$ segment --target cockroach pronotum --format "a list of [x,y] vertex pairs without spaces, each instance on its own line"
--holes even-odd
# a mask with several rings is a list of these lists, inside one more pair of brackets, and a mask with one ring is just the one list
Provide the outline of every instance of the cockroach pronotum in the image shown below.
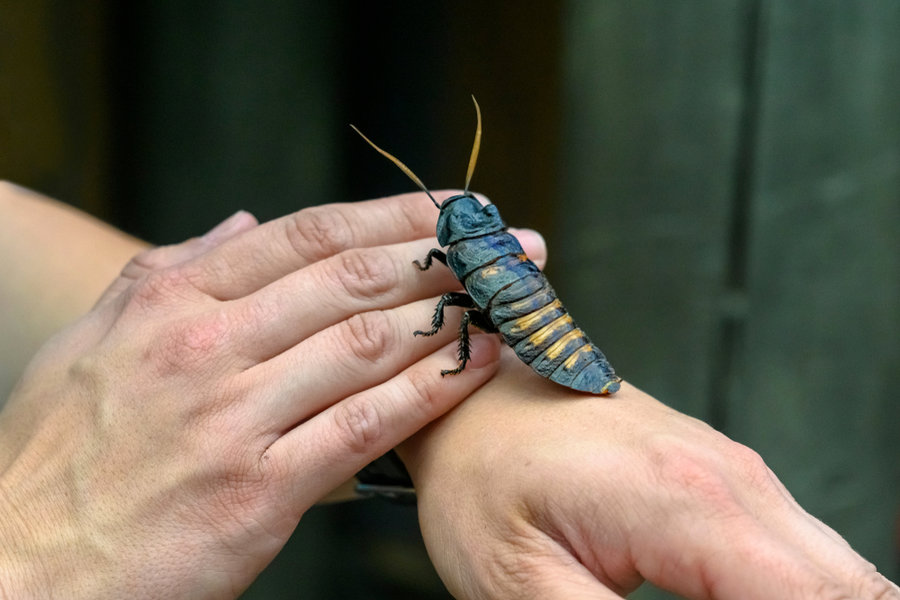
[[575,323],[561,303],[546,277],[526,255],[516,238],[510,234],[495,205],[483,205],[468,191],[481,144],[481,111],[473,95],[477,119],[476,131],[463,193],[448,198],[439,204],[419,178],[401,161],[376,145],[352,125],[353,129],[376,150],[391,161],[425,192],[440,212],[436,230],[439,244],[448,250],[430,249],[423,262],[413,261],[416,267],[424,271],[436,260],[449,267],[466,291],[445,293],[438,301],[429,331],[415,331],[414,335],[431,336],[443,327],[445,306],[458,306],[466,309],[459,325],[459,365],[454,369],[440,371],[442,375],[459,374],[470,358],[469,324],[491,333],[499,333],[520,359],[541,376],[573,389],[596,394],[611,394],[619,389],[621,381],[604,355]]

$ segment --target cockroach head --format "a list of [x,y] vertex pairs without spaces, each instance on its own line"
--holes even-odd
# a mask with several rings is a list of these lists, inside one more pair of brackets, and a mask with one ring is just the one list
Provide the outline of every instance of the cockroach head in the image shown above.
[[466,193],[448,198],[442,203],[436,231],[439,244],[445,246],[465,239],[506,230],[506,226],[497,209],[493,204],[482,205],[473,195]]

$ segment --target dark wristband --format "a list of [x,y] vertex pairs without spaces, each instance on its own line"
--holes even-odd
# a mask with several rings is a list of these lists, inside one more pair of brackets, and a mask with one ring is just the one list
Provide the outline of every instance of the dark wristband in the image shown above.
[[364,467],[356,476],[357,482],[355,489],[358,496],[365,497],[381,496],[394,501],[405,503],[415,503],[415,492],[412,481],[405,467],[396,452],[392,450]]

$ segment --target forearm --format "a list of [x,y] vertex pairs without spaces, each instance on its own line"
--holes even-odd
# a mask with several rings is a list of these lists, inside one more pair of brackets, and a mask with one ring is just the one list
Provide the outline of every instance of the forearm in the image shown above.
[[130,257],[144,248],[145,244],[73,208],[7,182],[0,182],[0,307],[0,379],[0,404],[30,358],[49,336],[88,310]]

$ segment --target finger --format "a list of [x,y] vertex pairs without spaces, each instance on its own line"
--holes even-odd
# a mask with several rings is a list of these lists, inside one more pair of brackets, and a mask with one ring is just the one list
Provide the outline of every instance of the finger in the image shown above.
[[[512,546],[506,551],[493,557],[494,566],[490,577],[488,597],[513,598],[525,600],[620,600],[625,594],[620,595],[602,584],[570,553],[539,530],[517,535]],[[463,593],[463,597],[470,595]]]
[[[406,243],[374,248],[352,249],[320,261],[284,277],[236,303],[233,308],[242,316],[237,321],[247,325],[247,337],[238,336],[242,341],[242,352],[250,365],[281,353],[314,333],[354,315],[374,310],[390,308],[459,288],[461,284],[447,267],[436,262],[426,272],[412,266],[412,260],[423,258],[436,242],[430,238]],[[530,230],[516,231],[539,259],[546,255],[546,248],[540,235]],[[413,329],[427,329],[427,319]]]
[[[438,212],[423,193],[411,193],[374,200],[343,204],[334,204],[312,207],[267,223],[206,255],[194,265],[196,275],[193,279],[203,292],[223,300],[234,299],[247,295],[292,272],[349,249],[391,244],[434,236]],[[439,201],[455,192],[445,191],[432,193]]]
[[528,567],[526,571],[515,578],[512,594],[501,596],[510,598],[544,600],[622,600],[622,596],[605,587],[579,563],[572,559],[554,563],[545,564],[542,562]]
[[[243,376],[263,383],[260,395],[263,399],[248,407],[264,429],[281,433],[340,399],[385,382],[403,369],[436,351],[457,337],[459,315],[448,311],[446,326],[434,336],[413,336],[414,330],[426,328],[431,319],[437,299],[431,298],[388,310],[361,313],[317,333],[299,345],[245,372]],[[456,368],[456,361],[448,360],[440,369]]]
[[812,567],[830,575],[834,581],[842,582],[851,589],[864,590],[861,594],[857,591],[856,595],[864,597],[880,597],[887,580],[880,576],[871,564],[854,551],[848,543],[832,529],[806,512],[798,503],[757,453],[742,446],[730,445],[730,455],[742,465],[743,481],[751,486],[752,493],[745,497],[746,508],[773,539],[810,563]]
[[857,576],[849,578],[823,567],[800,552],[776,539],[768,539],[756,537],[751,548],[739,543],[727,556],[722,556],[710,567],[708,580],[714,598],[745,598],[749,600],[781,597],[787,590],[791,590],[791,596],[798,598],[891,598],[887,582],[872,570],[870,574],[881,580],[880,584],[874,578]]
[[356,473],[363,467],[457,404],[490,378],[497,369],[498,342],[495,336],[477,335],[472,338],[472,359],[466,369],[458,375],[442,377],[439,371],[455,361],[456,347],[452,344],[418,362],[386,382],[339,402],[288,432],[271,445],[268,454],[272,468],[276,469],[286,496],[294,501],[299,513]]
[[822,571],[830,574],[833,580],[849,590],[854,590],[854,597],[891,599],[900,600],[900,589],[877,571],[874,565],[860,555],[835,531],[803,510],[785,490],[785,492],[793,510],[779,511],[771,518],[774,531],[784,545],[792,545]]
[[[444,265],[438,264],[423,272],[412,265],[413,258],[423,258],[433,244],[428,239],[368,249],[352,249],[318,262],[284,277],[248,297],[235,301],[230,308],[236,315],[236,339],[241,341],[240,351],[247,361],[247,367],[285,351],[317,332],[360,313],[388,309],[436,295],[448,289],[457,289],[460,285]],[[427,329],[427,320],[412,329]]]
[[513,229],[508,230],[518,239],[526,254],[539,268],[543,269],[547,261],[547,249],[546,244],[542,236],[536,231],[529,229]]
[[173,266],[195,258],[242,233],[257,226],[258,222],[254,216],[248,212],[241,210],[230,216],[201,237],[192,238],[184,242],[177,244],[151,248],[136,255],[125,266],[119,276],[107,289],[98,302],[98,306],[118,296],[134,282],[149,272]]
[[[682,543],[681,561],[669,566],[682,572],[671,572],[658,579],[648,575],[648,579],[665,588],[690,598],[740,598],[750,600],[765,600],[784,596],[786,590],[790,590],[791,598],[855,598],[868,597],[891,598],[887,581],[872,570],[866,577],[854,577],[850,579],[821,565],[802,550],[784,541],[761,526],[748,526],[739,533],[732,529],[728,533],[711,531],[694,539],[705,540],[699,548],[690,543]],[[697,571],[698,577],[685,577],[684,572]],[[878,589],[880,595],[871,595],[872,589]]]

